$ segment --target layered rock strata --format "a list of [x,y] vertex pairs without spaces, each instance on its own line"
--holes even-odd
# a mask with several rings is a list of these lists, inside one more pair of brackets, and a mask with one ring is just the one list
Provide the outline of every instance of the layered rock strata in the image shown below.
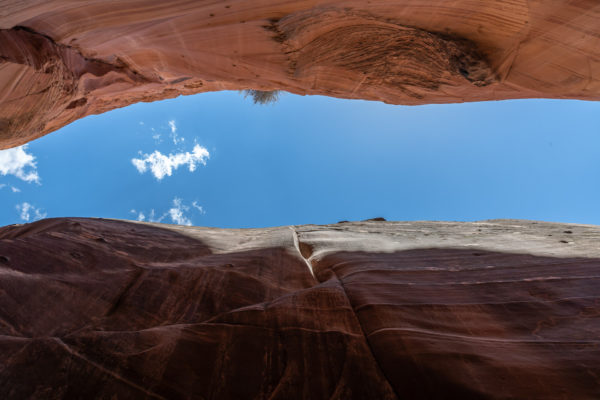
[[595,0],[538,0],[414,0],[400,1],[236,0],[226,1],[90,0],[74,2],[59,0],[5,0],[0,3],[0,149],[20,145],[55,130],[79,118],[142,101],[151,101],[207,91],[251,88],[265,90],[280,89],[295,93],[376,100],[397,104],[418,104],[526,98],[570,98],[596,100],[600,99],[600,4]]
[[320,226],[311,225],[260,229],[229,230],[76,218],[63,218],[0,228],[0,397],[4,399],[114,398],[203,399],[509,399],[597,399],[600,393],[600,227],[518,221],[489,221],[469,223],[371,221]]

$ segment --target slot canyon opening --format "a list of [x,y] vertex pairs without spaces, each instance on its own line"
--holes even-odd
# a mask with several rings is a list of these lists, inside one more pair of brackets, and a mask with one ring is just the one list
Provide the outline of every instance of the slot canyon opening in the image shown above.
[[[598,176],[596,119],[600,109],[598,103],[568,100],[511,100],[499,102],[407,106],[316,96],[301,96],[286,92],[249,92],[227,91],[198,94],[154,102],[137,104],[95,116],[86,117],[26,145],[1,152],[11,166],[2,167],[0,224],[25,223],[46,217],[82,216],[222,227],[258,227],[357,220],[384,217],[388,220],[478,220],[507,217],[597,224],[595,209],[600,193],[593,181]],[[86,101],[78,99],[73,107]],[[258,93],[265,98],[252,97]]]

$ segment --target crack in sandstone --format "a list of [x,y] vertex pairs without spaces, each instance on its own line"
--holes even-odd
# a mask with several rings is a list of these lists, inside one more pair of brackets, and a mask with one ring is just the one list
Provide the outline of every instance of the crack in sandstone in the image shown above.
[[147,269],[140,268],[135,274],[131,281],[127,284],[123,290],[118,296],[115,301],[107,312],[106,311],[105,317],[109,317],[115,313],[123,303],[125,299],[129,294],[133,290],[139,286],[144,278],[149,274]]
[[[327,268],[332,272],[333,276],[329,275],[327,276],[326,280],[333,278],[335,278],[339,284],[339,288],[348,303],[350,310],[360,330],[360,335],[363,339],[366,346],[374,362],[377,369],[385,380],[395,397],[399,399],[400,397],[391,383],[390,379],[385,373],[376,357],[369,341],[368,336],[356,312],[356,309],[348,295],[343,281],[339,278],[332,265]],[[323,283],[324,280],[316,277],[313,271],[313,266],[310,260],[313,250],[311,245],[300,241],[298,233],[294,227],[290,226],[294,236],[294,244],[301,256],[306,262],[313,276],[319,283]]]
[[305,263],[309,271],[313,278],[319,282],[319,280],[317,279],[313,270],[313,266],[310,260],[309,261],[311,251],[309,247],[303,243],[302,244],[299,240],[298,234],[294,227],[290,226],[289,228],[292,232],[292,236],[295,248],[298,252],[300,256]]
[[368,334],[370,336],[375,335],[381,332],[401,332],[416,333],[426,335],[457,339],[474,342],[487,342],[510,343],[523,343],[539,345],[542,344],[570,344],[575,346],[584,345],[592,345],[596,346],[600,344],[600,340],[550,340],[532,339],[528,340],[524,339],[506,339],[495,337],[488,337],[456,334],[441,332],[437,332],[433,330],[397,327],[377,329]]
[[381,374],[385,379],[390,389],[396,397],[397,399],[401,398],[396,391],[394,387],[391,382],[390,378],[386,375],[377,358],[370,343],[369,338],[363,326],[352,302],[347,293],[343,282],[338,276],[334,269],[330,266],[329,270],[333,273],[333,277],[338,281],[342,292],[347,300],[351,310],[361,331],[365,344],[368,349],[375,364],[377,368]]

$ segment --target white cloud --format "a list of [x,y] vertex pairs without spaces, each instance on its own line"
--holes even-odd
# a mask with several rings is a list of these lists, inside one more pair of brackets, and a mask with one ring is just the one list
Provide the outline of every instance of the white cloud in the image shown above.
[[183,152],[172,154],[164,155],[156,149],[152,154],[143,154],[142,158],[132,158],[132,163],[140,173],[144,173],[149,169],[155,177],[159,180],[163,179],[165,175],[170,177],[174,171],[182,165],[187,165],[190,172],[195,171],[198,164],[206,165],[206,161],[210,156],[208,150],[200,145],[196,144],[191,152]]
[[172,139],[174,144],[177,145],[184,142],[186,138],[180,137],[177,134],[177,128],[174,120],[170,120],[168,123],[171,131],[171,135],[170,135]]
[[185,139],[184,137],[180,137],[176,134],[172,134],[171,137],[173,141],[174,144],[177,145],[182,143],[186,140]]
[[189,207],[184,205],[180,198],[174,198],[173,202],[173,206],[168,212],[171,219],[175,224],[189,226],[193,224],[190,219],[183,214],[188,211],[189,211]]
[[157,144],[162,143],[161,134],[157,132],[156,132],[155,128],[151,128],[152,134],[152,139],[154,139]]
[[25,202],[16,205],[16,208],[19,213],[22,220],[27,222],[31,219],[34,221],[45,218],[48,215],[40,209],[35,207],[29,203]]
[[146,218],[143,212],[139,212],[139,213],[134,209],[130,210],[130,212],[134,214],[137,214],[136,219],[138,221],[145,221],[145,217]]
[[39,184],[40,180],[37,170],[35,158],[32,154],[26,152],[27,145],[22,146],[5,150],[0,150],[0,174],[5,176],[8,175],[13,175],[22,180],[28,182],[35,182]]
[[[138,221],[155,222],[162,222],[166,217],[170,218],[171,222],[180,225],[184,225],[188,226],[192,225],[192,220],[188,215],[190,211],[194,211],[189,206],[183,203],[182,199],[175,197],[172,202],[172,207],[166,212],[157,218],[155,210],[153,208],[147,217],[143,212],[133,209],[129,212],[135,215]],[[192,207],[202,214],[205,213],[204,209],[194,200]]]
[[160,218],[156,218],[156,214],[154,209],[153,208],[147,217],[146,216],[142,211],[137,211],[133,208],[130,212],[136,215],[136,220],[142,222],[146,221],[147,222],[160,222],[169,214],[167,213],[163,214]]
[[13,193],[18,193],[22,191],[17,187],[13,186],[10,186],[6,184],[1,183],[0,185],[0,189],[3,189],[5,187],[10,188]]
[[192,207],[196,208],[201,214],[205,214],[205,212],[202,206],[201,206],[196,202],[198,201],[194,201],[192,204]]
[[148,221],[151,222],[162,222],[162,221],[166,216],[167,215],[166,213],[161,216],[158,218],[156,218],[155,210],[153,209],[152,209],[148,218]]

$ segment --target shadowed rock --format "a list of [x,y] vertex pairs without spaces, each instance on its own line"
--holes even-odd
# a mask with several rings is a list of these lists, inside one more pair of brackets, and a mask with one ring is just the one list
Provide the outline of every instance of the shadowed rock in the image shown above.
[[0,396],[5,399],[50,398],[339,399],[464,398],[596,399],[600,369],[599,311],[600,227],[515,221],[447,223],[363,221],[324,226],[306,226],[234,230],[174,226],[121,221],[68,218],[0,228]]

